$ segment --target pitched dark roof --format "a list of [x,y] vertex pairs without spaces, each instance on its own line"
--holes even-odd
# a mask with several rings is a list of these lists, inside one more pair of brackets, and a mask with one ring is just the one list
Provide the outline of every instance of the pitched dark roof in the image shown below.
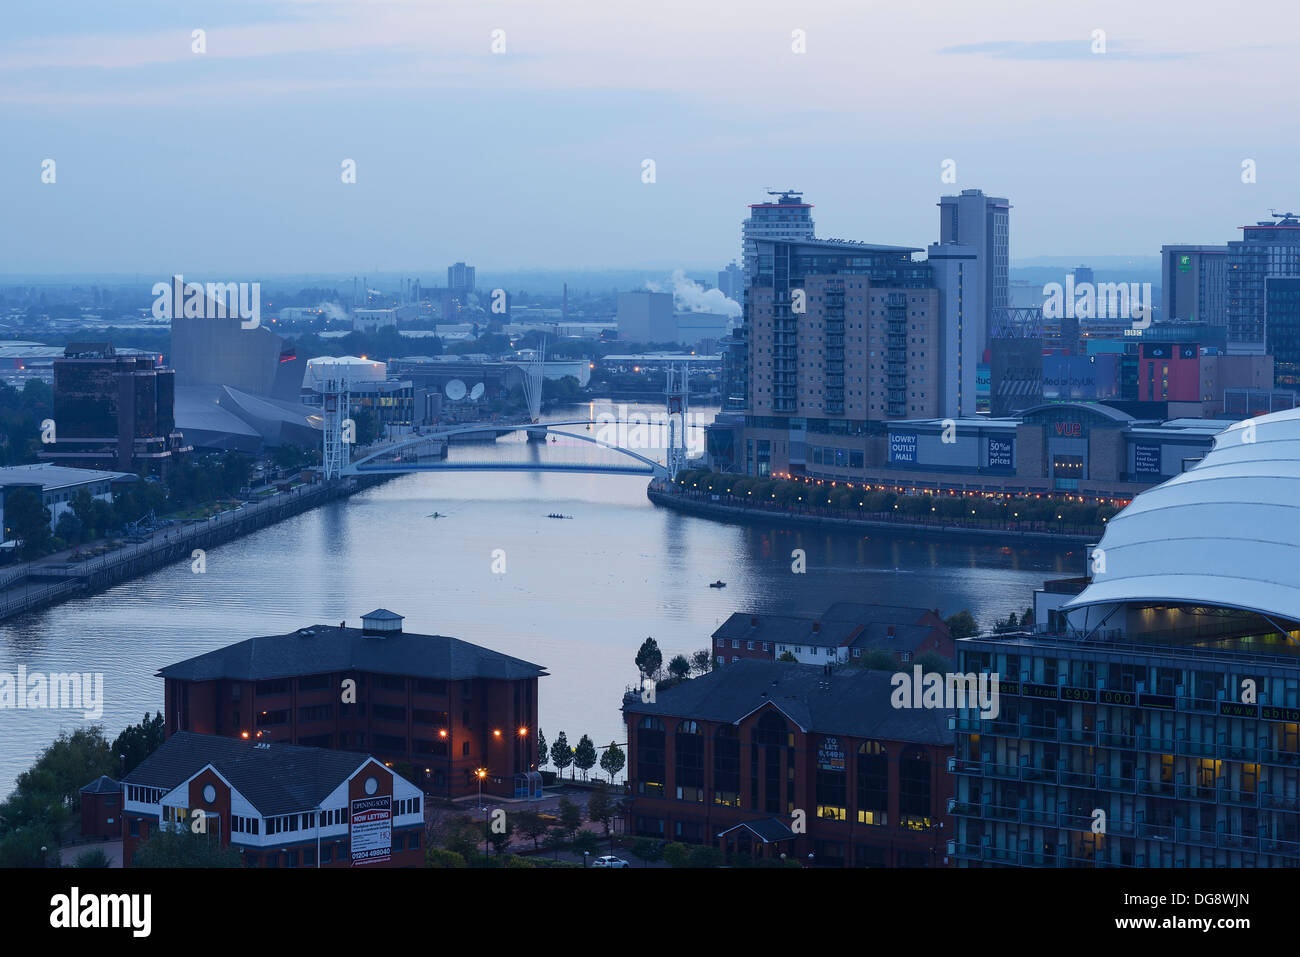
[[106,775],[102,775],[98,778],[79,789],[81,793],[116,793],[121,791],[122,787],[121,783],[112,779]]
[[370,758],[366,754],[271,743],[269,747],[242,739],[177,731],[124,779],[121,783],[170,790],[190,778],[209,764],[265,816],[313,809]]
[[[820,622],[812,618],[761,614],[757,615],[734,613],[711,635],[715,639],[741,639],[781,643],[836,646],[848,642],[859,627],[850,622]],[[814,630],[814,623],[819,627]]]
[[948,719],[956,713],[951,709],[895,708],[891,705],[892,672],[843,666],[826,671],[823,666],[754,659],[743,659],[658,692],[655,703],[643,702],[635,695],[625,699],[624,710],[630,713],[670,716],[736,724],[762,706],[772,704],[803,731],[925,744],[952,745],[956,736],[948,727]]
[[933,634],[935,629],[927,625],[901,624],[897,625],[876,622],[867,625],[860,630],[849,643],[851,647],[867,650],[906,651],[914,651]]
[[793,839],[795,835],[791,828],[780,818],[772,817],[743,822],[718,833],[717,837],[721,838],[734,831],[743,828],[749,830],[759,838],[762,843],[767,844]]
[[252,638],[164,667],[158,673],[160,677],[199,681],[221,678],[252,681],[306,675],[360,671],[421,678],[453,680],[479,678],[517,680],[547,675],[544,667],[453,638],[390,631],[381,636],[365,634],[362,629],[316,624],[285,635]]
[[864,625],[876,622],[891,624],[917,624],[927,614],[933,613],[932,609],[916,607],[848,602],[837,602],[829,607],[822,617],[829,621],[851,621]]

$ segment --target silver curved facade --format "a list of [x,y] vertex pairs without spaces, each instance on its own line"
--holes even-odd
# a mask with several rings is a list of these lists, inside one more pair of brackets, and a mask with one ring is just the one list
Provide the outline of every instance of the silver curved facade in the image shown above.
[[1179,605],[1238,609],[1289,622],[1300,622],[1300,408],[1235,423],[1216,436],[1212,450],[1192,469],[1137,496],[1132,503],[1113,519],[1092,557],[1092,583],[1065,607],[1075,628],[1096,629],[1108,618],[1118,626],[1117,610],[1135,605]]

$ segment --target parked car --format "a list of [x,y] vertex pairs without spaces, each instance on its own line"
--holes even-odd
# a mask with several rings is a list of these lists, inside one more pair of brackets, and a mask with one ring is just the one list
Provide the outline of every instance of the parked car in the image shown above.
[[627,861],[614,856],[607,855],[595,859],[592,863],[591,867],[626,868],[630,866]]

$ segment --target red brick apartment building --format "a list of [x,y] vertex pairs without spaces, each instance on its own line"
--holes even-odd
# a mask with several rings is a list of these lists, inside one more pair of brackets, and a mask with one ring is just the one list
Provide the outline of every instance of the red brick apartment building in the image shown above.
[[631,802],[627,828],[636,835],[717,846],[729,855],[790,856],[822,866],[924,867],[946,865],[945,840],[952,835],[946,806],[954,791],[946,766],[955,749],[949,709],[895,709],[890,703],[892,673],[849,666],[833,667],[753,660],[743,660],[658,692],[655,702],[644,703],[638,693],[626,696],[622,712],[628,729],[628,768]]
[[220,848],[236,847],[249,867],[323,867],[364,866],[419,867],[424,863],[424,810],[421,790],[372,757],[350,753],[181,732],[174,734],[123,780],[123,865],[129,867],[139,846],[164,828],[202,832]]
[[187,731],[259,741],[369,753],[404,770],[425,792],[451,798],[478,793],[477,769],[484,768],[483,792],[510,797],[541,785],[536,769],[537,680],[547,672],[540,666],[453,638],[402,632],[402,617],[381,608],[362,617],[362,628],[315,624],[284,635],[253,638],[163,668],[166,734]]
[[837,602],[819,617],[734,613],[712,634],[714,663],[719,666],[745,659],[775,660],[788,653],[801,663],[830,664],[850,662],[876,651],[884,651],[893,655],[900,665],[910,664],[920,655],[931,652],[951,660],[955,653],[950,631],[937,610],[916,607],[846,602]]

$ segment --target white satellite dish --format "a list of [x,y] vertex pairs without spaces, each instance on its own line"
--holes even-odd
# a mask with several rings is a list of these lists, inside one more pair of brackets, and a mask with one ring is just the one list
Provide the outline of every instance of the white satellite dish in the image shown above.
[[449,400],[454,401],[459,401],[465,397],[467,391],[465,383],[459,379],[453,379],[448,382],[445,387],[445,393]]
[[478,401],[483,395],[485,391],[485,387],[484,383],[480,382],[473,386],[469,394],[469,398],[473,401]]

